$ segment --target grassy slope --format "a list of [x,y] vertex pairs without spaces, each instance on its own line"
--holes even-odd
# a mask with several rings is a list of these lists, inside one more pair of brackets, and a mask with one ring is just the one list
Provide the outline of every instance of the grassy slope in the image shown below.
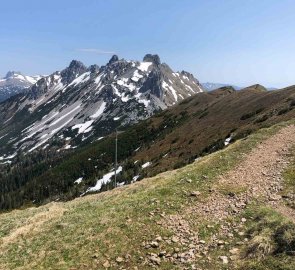
[[[206,195],[209,187],[215,177],[233,167],[243,159],[244,154],[250,151],[257,143],[275,133],[284,123],[267,129],[263,129],[250,136],[246,140],[238,141],[225,149],[205,157],[199,161],[178,170],[166,172],[154,177],[134,184],[96,195],[89,196],[65,203],[53,203],[37,208],[31,208],[24,210],[17,210],[1,215],[0,232],[0,269],[104,269],[103,265],[108,261],[113,269],[119,269],[122,265],[129,270],[138,265],[138,269],[150,269],[149,265],[144,265],[144,259],[149,251],[142,247],[142,241],[152,241],[157,235],[171,237],[173,233],[157,224],[163,213],[168,214],[179,213],[189,205],[191,199],[186,193],[196,189]],[[179,267],[167,262],[161,264],[161,269],[179,269]],[[170,253],[179,243],[173,243],[164,249]],[[218,260],[213,260],[216,265],[211,263],[208,269],[217,269]],[[16,232],[17,237],[8,241],[5,237]],[[117,256],[123,257],[125,262],[119,263],[115,262]],[[188,176],[193,182],[180,181]],[[34,215],[38,217],[38,213],[42,215],[42,219],[38,222]],[[275,268],[257,268],[251,269],[277,269]],[[35,225],[30,228],[30,220]],[[255,225],[248,223],[249,228]],[[255,207],[253,211],[261,211]],[[219,254],[212,254],[213,258]]]
[[[231,88],[224,88],[208,93],[201,93],[185,100],[179,104],[168,109],[130,128],[119,134],[119,162],[123,167],[123,174],[119,174],[119,181],[130,181],[136,174],[142,177],[151,177],[161,172],[181,167],[192,162],[195,158],[217,150],[224,147],[224,140],[231,135],[233,140],[240,138],[262,127],[266,127],[295,117],[295,86],[281,90],[266,92],[254,87],[239,91],[233,92]],[[112,150],[114,146],[112,134],[103,140],[95,142],[65,154],[64,158],[58,160],[53,157],[44,162],[44,160],[19,164],[21,171],[17,167],[7,174],[8,169],[3,167],[3,175],[0,184],[3,190],[9,185],[9,193],[5,190],[3,202],[8,202],[8,197],[12,197],[12,205],[3,205],[3,209],[20,207],[24,204],[41,203],[56,199],[67,200],[77,196],[82,193],[90,186],[95,185],[95,180],[111,170],[114,157]],[[152,165],[145,170],[141,170],[141,164],[151,160]],[[75,186],[74,181],[83,175],[83,183]],[[103,190],[112,188],[112,182]],[[12,182],[20,183],[11,187]],[[133,151],[140,146],[139,152]],[[135,160],[139,160],[138,164],[134,164]]]

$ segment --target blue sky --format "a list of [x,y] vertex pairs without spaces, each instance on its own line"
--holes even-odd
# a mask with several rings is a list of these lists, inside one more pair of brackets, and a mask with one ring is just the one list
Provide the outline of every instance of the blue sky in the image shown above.
[[295,83],[295,0],[158,0],[58,0],[43,1],[37,0],[14,0],[12,1],[1,1],[0,32],[0,76],[4,76],[8,70],[19,70],[26,74],[48,74],[65,67],[73,59],[79,59],[87,65],[95,64],[104,65],[114,51],[121,58],[141,60],[146,53],[158,53],[162,61],[167,63],[175,70],[187,70],[194,74],[200,81],[221,82],[245,86],[256,83],[260,83],[267,86],[283,87]]

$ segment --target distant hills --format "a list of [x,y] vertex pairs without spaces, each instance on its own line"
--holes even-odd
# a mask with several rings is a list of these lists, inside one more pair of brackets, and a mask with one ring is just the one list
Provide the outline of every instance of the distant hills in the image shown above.
[[[210,91],[215,90],[222,87],[231,86],[236,90],[240,90],[244,88],[243,87],[229,84],[217,83],[205,82],[207,83],[201,83],[202,87],[207,91]],[[275,90],[278,88],[271,87],[267,87],[268,90]]]

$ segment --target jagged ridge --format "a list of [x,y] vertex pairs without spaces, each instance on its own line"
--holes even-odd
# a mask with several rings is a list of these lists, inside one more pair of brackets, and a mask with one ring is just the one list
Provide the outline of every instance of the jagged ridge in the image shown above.
[[[190,96],[203,91],[198,81],[189,72],[173,72],[167,64],[161,63],[159,56],[147,54],[141,62],[124,60],[115,55],[110,60],[105,66],[100,67],[93,65],[88,68],[74,59],[66,69],[54,73],[41,79],[21,95],[1,105],[0,111],[6,131],[6,138],[10,137],[13,141],[6,140],[5,148],[12,147],[17,150],[32,151],[41,146],[45,146],[53,137],[57,137],[70,148],[70,143],[77,145],[88,138],[103,136],[111,132],[116,126],[125,126],[135,123],[152,115],[156,112],[173,105]],[[14,125],[13,134],[10,129],[10,124]],[[14,132],[17,125],[18,133]],[[2,153],[8,150],[3,149]]]

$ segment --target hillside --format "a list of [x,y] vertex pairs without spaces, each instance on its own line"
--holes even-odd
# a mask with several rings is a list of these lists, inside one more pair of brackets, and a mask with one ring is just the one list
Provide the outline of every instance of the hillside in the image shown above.
[[[192,162],[197,159],[225,147],[236,140],[244,137],[258,129],[295,118],[295,90],[294,86],[280,90],[268,92],[261,85],[255,85],[236,92],[232,87],[221,88],[209,93],[200,93],[136,125],[129,127],[119,127],[118,158],[120,169],[118,176],[118,185],[122,185],[137,181],[145,177],[149,177],[165,171],[181,167]],[[0,208],[7,209],[19,207],[24,205],[39,204],[54,200],[68,200],[86,193],[108,190],[114,187],[113,177],[114,171],[114,134],[98,140],[85,140],[83,145],[76,149],[67,149],[56,140],[53,146],[54,151],[46,149],[25,155],[19,155],[14,163],[2,166],[2,178],[0,182]]]
[[294,269],[295,229],[295,212],[292,204],[294,188],[295,132],[294,120],[270,127],[261,129],[244,139],[237,141],[225,149],[206,156],[189,165],[177,170],[169,171],[133,184],[95,195],[88,196],[64,203],[51,203],[40,207],[13,211],[1,215],[0,234],[0,269],[168,269],[205,269],[209,270],[222,269],[290,269]]

